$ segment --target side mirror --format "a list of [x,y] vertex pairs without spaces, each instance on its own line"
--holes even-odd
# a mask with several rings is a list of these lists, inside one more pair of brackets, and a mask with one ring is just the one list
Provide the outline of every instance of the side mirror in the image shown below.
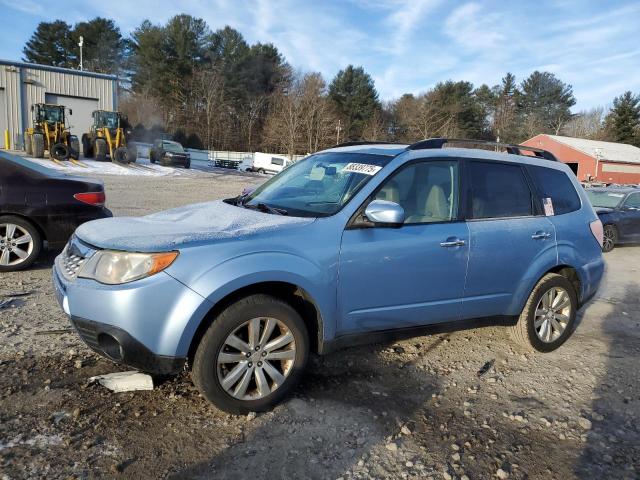
[[71,109],[69,109],[69,115],[71,116],[73,114],[73,110]]
[[30,109],[33,113],[34,109],[34,107],[33,103],[30,107]]
[[405,219],[405,210],[397,203],[385,200],[373,200],[366,208],[364,213],[367,219],[375,224],[381,224],[377,226],[399,226],[403,224]]

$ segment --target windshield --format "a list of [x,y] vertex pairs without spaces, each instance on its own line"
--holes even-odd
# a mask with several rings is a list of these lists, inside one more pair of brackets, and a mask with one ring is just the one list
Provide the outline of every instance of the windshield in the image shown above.
[[164,141],[163,144],[163,149],[166,151],[173,152],[177,152],[181,153],[185,151],[181,144],[174,142],[170,142]]
[[593,206],[595,207],[616,208],[621,202],[625,196],[625,193],[620,193],[609,191],[593,190],[587,189],[586,192],[589,199]]
[[45,121],[49,123],[54,123],[58,122],[63,123],[64,121],[64,108],[59,106],[47,105],[42,105],[39,113],[39,117],[38,121]]
[[393,158],[389,156],[357,153],[339,153],[335,152],[313,155],[295,163],[274,177],[243,199],[242,205],[249,207],[258,207],[265,205],[290,215],[308,217],[320,217],[333,215],[342,209],[355,194],[383,167]]
[[111,130],[119,128],[119,115],[115,112],[99,112],[96,122],[98,127],[105,127]]

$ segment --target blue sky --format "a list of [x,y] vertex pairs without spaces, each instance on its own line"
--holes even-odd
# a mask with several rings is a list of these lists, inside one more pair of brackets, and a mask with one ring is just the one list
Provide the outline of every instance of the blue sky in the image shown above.
[[513,72],[519,81],[536,69],[551,71],[573,87],[578,103],[574,110],[610,105],[613,97],[628,89],[640,94],[640,1],[588,1],[568,0],[506,1],[386,0],[304,1],[282,0],[150,0],[91,2],[84,0],[58,0],[54,9],[45,7],[46,2],[31,0],[0,0],[3,20],[0,32],[0,59],[20,60],[22,56],[22,47],[40,21],[50,21],[49,10],[64,12],[66,21],[72,23],[100,16],[114,18],[125,35],[146,19],[159,24],[174,15],[183,12],[205,19],[213,30],[228,24],[239,30],[249,42],[273,42],[296,69],[319,71],[329,80],[341,68],[349,64],[361,65],[373,76],[382,100],[389,100],[406,92],[421,93],[444,79],[467,80],[477,84],[496,84],[507,71]]

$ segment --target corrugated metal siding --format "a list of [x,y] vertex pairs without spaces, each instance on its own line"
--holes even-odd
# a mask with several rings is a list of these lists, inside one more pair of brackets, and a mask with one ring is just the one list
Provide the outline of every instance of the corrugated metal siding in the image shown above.
[[[79,75],[69,72],[42,70],[35,67],[22,67],[0,64],[0,87],[5,89],[7,116],[7,126],[15,145],[21,145],[24,128],[28,128],[32,123],[31,105],[45,102],[45,94],[50,93],[68,96],[97,99],[99,109],[111,110],[114,106],[115,80],[108,78],[98,78]],[[22,78],[22,92],[19,86]]]

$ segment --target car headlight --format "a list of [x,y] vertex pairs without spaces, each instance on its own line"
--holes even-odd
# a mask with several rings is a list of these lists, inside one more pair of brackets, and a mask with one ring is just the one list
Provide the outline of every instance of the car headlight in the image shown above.
[[93,279],[104,284],[121,284],[130,282],[153,275],[169,267],[178,256],[178,251],[155,253],[141,253],[118,251],[100,250],[84,263],[77,277]]

